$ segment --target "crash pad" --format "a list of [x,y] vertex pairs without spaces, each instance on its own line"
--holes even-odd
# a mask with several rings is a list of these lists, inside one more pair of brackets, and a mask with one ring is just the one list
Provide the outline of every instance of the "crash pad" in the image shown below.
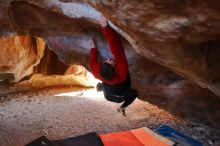
[[127,131],[119,132],[115,132],[104,134],[100,134],[100,137],[104,145],[105,146],[170,146],[174,145],[174,142],[157,134],[151,130],[145,127],[141,128]]

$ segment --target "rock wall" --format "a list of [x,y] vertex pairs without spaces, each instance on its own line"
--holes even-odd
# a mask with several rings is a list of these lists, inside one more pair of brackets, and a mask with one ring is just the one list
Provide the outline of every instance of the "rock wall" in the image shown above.
[[1,46],[0,61],[0,80],[2,81],[6,80],[10,82],[17,82],[26,76],[30,75],[33,71],[33,67],[40,63],[40,59],[42,58],[44,54],[45,44],[43,39],[31,36],[13,36],[11,37],[1,38],[0,41]]
[[[52,75],[64,75],[67,70],[69,67],[69,65],[67,65],[60,61],[57,55],[52,51],[46,47],[44,51],[44,55],[41,60],[39,64],[38,65],[34,67],[33,73],[35,74]],[[72,73],[74,73],[73,71]]]
[[114,0],[110,1],[96,0],[88,0],[89,3],[106,16],[116,25],[124,31],[124,32],[134,40],[129,40],[135,49],[149,59],[153,61],[169,68],[179,74],[195,82],[202,87],[209,89],[217,95],[220,96],[220,66],[219,62],[220,54],[219,46],[220,32],[219,28],[220,22],[220,8],[219,10],[220,3],[218,0],[210,1],[195,0],[195,1],[186,0],[182,1],[172,0],[166,1],[158,0],[154,1],[148,0],[124,0],[120,1]]
[[32,90],[38,88],[43,88],[55,86],[77,86],[90,87],[95,86],[97,81],[94,78],[83,66],[75,65],[67,65],[60,61],[57,55],[49,49],[47,47],[44,52],[44,56],[42,58],[40,62],[37,66],[35,66],[32,73],[21,81],[17,83],[14,85],[15,91],[21,91]]
[[[218,41],[220,34],[218,30],[219,22],[219,18],[218,1],[206,2],[199,0],[193,2],[189,1],[180,2],[174,1],[113,1],[89,0],[85,2],[90,4],[112,21],[116,29],[133,47],[137,52],[152,61],[167,67],[178,74],[195,82],[203,88],[207,88],[217,95],[220,95],[219,86],[220,69],[219,60],[220,54],[218,49],[220,45]],[[46,2],[38,1],[38,5],[42,4],[45,9],[31,5],[24,2],[15,2],[11,4],[10,13],[15,27],[19,31],[33,34],[34,35],[44,36],[48,41],[49,46],[54,49],[57,42],[62,42],[62,45],[66,45],[65,54],[71,54],[72,51],[84,50],[85,55],[89,54],[86,48],[86,42],[92,34],[98,34],[98,27],[96,24],[96,19],[100,14],[90,7],[81,1],[81,6],[79,1],[75,1],[64,3],[57,1],[52,2],[50,1]],[[65,56],[61,56],[60,50],[56,49],[58,56],[65,62],[76,62],[76,60],[71,60],[74,55]],[[86,66],[89,57],[85,57],[80,63]],[[23,15],[26,11],[30,11],[28,15]],[[58,12],[53,13],[47,9]],[[69,46],[70,42],[75,45]]]

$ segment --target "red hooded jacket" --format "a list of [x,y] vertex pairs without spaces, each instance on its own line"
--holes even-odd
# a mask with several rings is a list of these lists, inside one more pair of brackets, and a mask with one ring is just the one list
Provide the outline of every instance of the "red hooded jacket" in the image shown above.
[[116,67],[115,65],[115,67],[116,71],[114,77],[110,80],[104,80],[100,74],[100,67],[102,63],[97,60],[97,56],[98,52],[96,48],[91,48],[90,55],[90,67],[95,78],[96,78],[108,84],[112,85],[121,83],[126,80],[126,79],[128,72],[128,64],[124,50],[124,49],[121,43],[118,35],[112,28],[108,27],[102,27],[101,30],[106,38],[110,48],[110,50],[114,57]]

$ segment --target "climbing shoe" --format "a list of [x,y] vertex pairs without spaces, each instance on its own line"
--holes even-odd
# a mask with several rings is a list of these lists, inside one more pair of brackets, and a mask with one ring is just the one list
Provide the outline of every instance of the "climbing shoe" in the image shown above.
[[123,116],[126,116],[125,109],[126,108],[120,107],[117,109],[118,112],[123,114]]
[[101,83],[97,83],[96,88],[97,92],[99,92],[103,91],[102,86],[102,84]]

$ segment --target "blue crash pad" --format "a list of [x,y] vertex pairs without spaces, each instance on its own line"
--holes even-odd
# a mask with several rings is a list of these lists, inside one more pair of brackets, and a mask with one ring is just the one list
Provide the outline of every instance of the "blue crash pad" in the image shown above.
[[154,132],[155,132],[173,141],[179,145],[182,146],[202,146],[202,144],[196,140],[179,132],[178,132],[171,128],[166,125],[161,125],[160,127],[154,130]]

